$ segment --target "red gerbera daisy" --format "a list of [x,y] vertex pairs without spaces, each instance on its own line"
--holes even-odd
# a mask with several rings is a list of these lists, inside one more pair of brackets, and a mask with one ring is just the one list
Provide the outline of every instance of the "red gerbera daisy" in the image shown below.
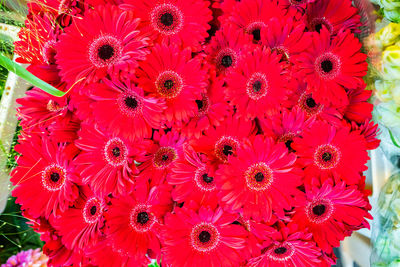
[[368,225],[365,218],[372,218],[366,209],[367,203],[360,191],[358,191],[356,186],[346,186],[344,182],[340,183],[333,187],[328,180],[319,188],[313,188],[306,191],[306,199],[302,201],[299,197],[296,201],[300,205],[295,210],[293,221],[301,227],[306,228],[312,233],[315,241],[325,252],[330,253],[333,247],[338,247],[345,236],[350,235],[352,231],[363,224]]
[[353,6],[351,0],[318,0],[311,3],[306,8],[308,28],[313,31],[320,32],[324,26],[330,33],[335,35],[341,30],[350,30],[355,33],[360,32],[359,28],[362,24],[361,25],[360,17],[358,9]]
[[96,126],[83,125],[79,133],[79,139],[75,141],[76,146],[82,150],[82,151],[73,162],[79,171],[80,170],[82,182],[89,185],[96,194],[101,195],[107,195],[111,193],[114,195],[126,194],[130,193],[134,184],[134,176],[139,172],[135,164],[135,160],[140,162],[145,152],[144,143],[138,142],[133,145],[116,135],[102,131]]
[[[262,253],[260,256],[250,259],[248,263],[249,267],[263,266],[280,267],[291,267],[296,266],[301,267],[303,266],[308,267],[319,266],[321,260],[319,259],[322,254],[320,250],[312,239],[312,234],[298,228],[296,224],[290,224],[287,226],[282,226],[282,228],[274,233],[268,233],[268,237],[273,240],[267,240],[262,243]],[[264,240],[266,236],[264,233]]]
[[60,218],[56,218],[52,223],[57,230],[62,239],[63,244],[69,249],[74,250],[85,250],[89,247],[96,245],[101,235],[101,229],[104,223],[103,214],[106,204],[103,198],[98,197],[87,187],[82,187],[80,191],[80,197],[74,202],[73,206],[68,209],[62,214]]
[[206,205],[209,203],[217,203],[215,179],[215,171],[213,167],[206,164],[206,159],[195,152],[190,146],[186,146],[184,150],[183,156],[174,163],[171,171],[171,175],[167,178],[168,183],[174,186],[172,193],[173,200],[177,202],[183,202],[191,200],[195,200],[201,205]]
[[371,119],[370,121],[366,120],[363,124],[359,125],[357,123],[353,122],[351,124],[351,129],[354,131],[360,131],[360,134],[365,138],[366,144],[366,148],[369,150],[373,150],[379,147],[379,145],[381,141],[377,137],[380,133],[378,128],[378,124],[374,124],[374,123]]
[[78,187],[73,183],[78,180],[73,167],[70,161],[76,155],[71,155],[65,145],[58,146],[47,139],[33,134],[29,139],[15,146],[15,150],[22,155],[17,160],[18,167],[13,170],[11,176],[11,181],[16,188],[13,191],[13,196],[17,197],[17,203],[23,204],[23,208],[28,210],[30,214],[36,218],[40,216],[49,217],[52,212],[56,216],[66,210],[71,202],[75,200],[79,194]]
[[218,179],[216,180],[220,201],[224,204],[224,208],[229,211],[241,212],[245,218],[252,218],[257,221],[264,220],[269,221],[273,212],[277,213],[279,216],[283,216],[284,209],[290,209],[292,201],[292,196],[298,193],[296,187],[302,185],[301,177],[298,169],[293,166],[296,160],[296,156],[292,153],[288,154],[286,147],[283,143],[275,144],[271,138],[258,135],[253,138],[246,141],[244,145],[237,150],[237,157],[230,157],[227,164],[221,165],[220,169],[217,171]]
[[166,119],[171,124],[174,120],[178,123],[182,121],[187,121],[189,117],[194,115],[197,109],[195,99],[201,99],[201,93],[204,92],[207,85],[206,78],[206,72],[201,69],[200,58],[192,58],[190,49],[181,50],[174,46],[156,45],[147,59],[141,63],[140,68],[137,72],[139,86],[153,95],[166,100],[167,108],[165,112]]
[[230,100],[230,105],[236,105],[238,114],[248,119],[253,119],[257,117],[261,118],[277,109],[286,98],[286,80],[284,76],[284,63],[279,62],[281,57],[276,54],[276,52],[271,52],[270,48],[257,48],[246,56],[246,60],[241,61],[236,69],[227,76],[226,98]]
[[283,7],[279,5],[278,1],[274,0],[243,0],[235,6],[235,8],[233,11],[229,20],[235,28],[253,36],[253,41],[257,43],[261,38],[261,29],[267,26],[270,19],[274,17],[280,18],[284,17],[286,12]]
[[107,5],[98,7],[85,13],[83,19],[75,20],[73,25],[67,28],[57,44],[57,63],[61,69],[60,73],[63,79],[71,85],[82,80],[88,83],[96,81],[103,78],[108,74],[112,76],[116,76],[120,75],[120,71],[125,72],[132,71],[138,64],[137,60],[143,60],[147,52],[147,40],[141,36],[137,28],[139,21],[131,11],[123,11],[116,6],[112,5]]
[[344,117],[350,121],[354,121],[360,124],[366,120],[370,120],[372,117],[373,104],[369,103],[368,100],[371,97],[372,91],[368,90],[364,90],[364,87],[360,87],[362,88],[352,89],[348,91],[349,104],[346,107],[344,111]]
[[363,87],[364,83],[362,77],[366,75],[368,65],[366,61],[367,56],[360,52],[361,44],[359,40],[349,31],[341,32],[331,41],[331,36],[324,27],[319,34],[315,33],[313,36],[313,44],[308,51],[303,53],[296,58],[297,66],[299,69],[299,75],[304,76],[305,80],[308,84],[308,90],[312,93],[316,100],[320,101],[322,104],[331,103],[344,106],[349,102],[346,93],[345,88],[350,88]]
[[303,132],[302,138],[295,138],[292,146],[298,157],[298,162],[305,170],[307,177],[313,177],[321,175],[325,178],[332,174],[338,179],[342,179],[349,184],[357,184],[360,178],[360,173],[366,169],[365,165],[369,157],[366,150],[366,144],[364,138],[357,132],[350,132],[350,127],[342,127],[338,129],[324,122],[315,122],[313,126],[307,131]]
[[163,118],[166,107],[164,100],[152,97],[145,97],[142,89],[137,87],[130,83],[124,84],[118,81],[110,82],[106,81],[107,86],[100,86],[99,90],[92,90],[90,98],[94,100],[91,106],[94,118],[98,123],[106,128],[113,133],[131,141],[137,140],[145,138],[150,138],[152,134],[152,129],[160,129],[162,126]]
[[203,136],[197,140],[193,139],[190,142],[196,151],[204,154],[214,163],[226,163],[229,156],[237,156],[237,151],[241,144],[244,137],[247,137],[256,133],[257,129],[252,121],[248,121],[243,119],[240,119],[236,116],[232,116],[227,118],[221,125],[215,128],[211,127],[207,130]]
[[205,0],[166,0],[162,1],[154,0],[124,0],[125,8],[134,9],[137,15],[141,20],[142,31],[147,34],[158,43],[173,44],[183,47],[187,47],[193,50],[198,50],[202,47],[200,45],[208,35],[207,31],[210,27],[209,23],[212,19],[212,14],[209,8],[210,2]]
[[165,226],[162,237],[164,246],[162,247],[163,261],[167,266],[217,266],[224,267],[239,266],[243,260],[241,251],[245,246],[246,231],[241,226],[232,224],[237,219],[238,215],[225,213],[220,207],[214,211],[209,208],[202,206],[197,212],[187,208],[176,208],[174,214],[167,214],[165,221]]
[[150,188],[146,181],[140,183],[136,186],[134,194],[123,198],[116,198],[112,200],[105,215],[106,219],[106,234],[110,245],[117,251],[128,256],[135,258],[144,258],[147,254],[154,255],[159,261],[160,257],[160,243],[159,238],[160,226],[163,222],[163,218],[166,212],[170,211],[172,207],[172,203],[170,193],[170,188],[166,184],[156,187]]

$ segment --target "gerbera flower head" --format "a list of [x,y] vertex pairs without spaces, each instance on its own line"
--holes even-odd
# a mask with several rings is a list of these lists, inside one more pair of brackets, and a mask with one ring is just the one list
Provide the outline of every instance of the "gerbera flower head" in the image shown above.
[[337,179],[341,179],[345,181],[349,184],[356,184],[360,178],[360,173],[366,169],[365,164],[369,158],[366,149],[365,139],[357,132],[351,132],[349,127],[336,128],[324,122],[315,122],[313,126],[307,131],[303,132],[302,138],[296,138],[292,144],[293,149],[295,150],[298,157],[298,163],[305,168],[306,177],[311,177],[321,175],[326,178],[332,175]]
[[147,47],[147,39],[142,36],[137,28],[139,23],[139,19],[135,19],[135,15],[130,11],[122,11],[119,7],[112,5],[99,6],[95,9],[87,11],[83,18],[79,20],[65,30],[56,46],[58,52],[56,57],[63,80],[70,84],[74,84],[83,80],[87,83],[95,82],[104,78],[108,75],[113,76],[118,76],[131,71],[137,66],[139,60],[143,60],[148,52]]
[[341,241],[345,236],[350,235],[353,230],[362,225],[369,225],[364,218],[373,218],[368,214],[367,207],[367,202],[356,186],[347,186],[342,182],[334,186],[328,180],[319,188],[315,187],[306,191],[306,198],[303,202],[298,198],[299,207],[295,209],[293,221],[303,228],[307,228],[313,234],[313,238],[321,249],[327,253],[332,253],[332,247],[338,247]]
[[105,214],[106,220],[106,233],[109,244],[117,251],[130,257],[143,258],[149,253],[159,259],[160,257],[160,244],[159,237],[160,227],[163,222],[163,218],[166,212],[170,211],[172,207],[172,203],[171,199],[169,186],[165,185],[150,188],[146,180],[138,183],[133,194],[123,198],[116,198],[111,200],[111,204]]
[[94,118],[99,124],[104,126],[109,132],[122,137],[128,140],[133,141],[145,138],[150,138],[152,134],[152,129],[160,129],[163,125],[163,119],[166,106],[164,99],[152,97],[148,97],[144,95],[143,89],[135,86],[129,82],[124,83],[117,81],[106,81],[106,86],[100,86],[99,90],[92,90],[90,97],[93,101],[91,105]]
[[202,206],[197,212],[186,207],[180,208],[176,208],[174,214],[168,214],[165,219],[165,227],[162,235],[163,249],[162,247],[163,261],[168,266],[195,266],[201,262],[203,266],[219,266],[223,267],[238,266],[243,262],[243,255],[241,251],[245,246],[246,231],[239,225],[231,224],[237,219],[237,215],[226,213],[219,207],[214,210],[207,207]]
[[139,163],[143,158],[146,148],[146,142],[136,142],[135,145],[116,135],[103,131],[99,127],[86,124],[82,126],[79,132],[79,139],[75,141],[75,145],[83,151],[78,155],[74,161],[75,165],[81,174],[82,183],[89,184],[93,191],[100,196],[104,196],[110,194],[116,195],[127,194],[131,192],[135,183],[134,176],[139,172],[135,164],[136,159]]
[[371,97],[372,91],[368,90],[364,90],[364,87],[360,87],[362,88],[350,89],[348,92],[349,103],[346,107],[344,111],[344,117],[350,121],[354,121],[361,124],[366,120],[370,120],[372,117],[373,104],[369,103],[368,100]]
[[165,114],[166,120],[171,124],[173,120],[177,123],[188,120],[190,116],[194,115],[198,109],[195,100],[201,99],[201,93],[204,92],[207,85],[206,78],[206,71],[201,68],[201,62],[199,57],[192,58],[191,49],[185,49],[182,50],[175,46],[158,45],[154,46],[150,55],[140,64],[140,68],[137,72],[139,86],[152,96],[166,100],[167,107]]
[[296,187],[302,185],[301,177],[299,171],[293,165],[296,160],[296,156],[292,153],[288,154],[286,146],[282,143],[275,144],[272,138],[257,135],[244,143],[244,145],[237,150],[237,157],[230,157],[227,164],[221,165],[217,173],[219,179],[216,180],[219,192],[218,196],[224,208],[228,211],[239,212],[243,215],[245,219],[252,218],[258,221],[263,220],[270,221],[273,211],[283,217],[284,209],[290,208],[292,201],[292,197],[298,193]]
[[164,1],[152,0],[124,0],[124,8],[129,9],[133,9],[141,20],[141,28],[157,43],[173,44],[183,47],[187,47],[195,51],[201,48],[201,44],[208,35],[207,31],[210,27],[209,23],[212,19],[212,14],[209,8],[210,2],[205,0],[195,1],[197,0],[168,0]]
[[73,206],[66,210],[60,217],[55,219],[52,223],[62,238],[62,241],[68,249],[75,250],[85,250],[89,247],[92,247],[97,244],[102,234],[101,229],[104,224],[103,214],[106,207],[106,203],[104,199],[95,195],[89,187],[80,187],[80,197],[74,202]]
[[313,31],[320,32],[322,28],[326,28],[330,33],[334,35],[338,34],[342,30],[350,30],[354,33],[360,33],[359,27],[362,26],[358,9],[352,5],[352,1],[348,0],[332,0],[334,1],[326,0],[319,0],[312,3],[308,4],[306,9],[308,28]]
[[286,83],[284,67],[284,63],[279,62],[281,57],[275,52],[271,52],[270,48],[257,48],[246,56],[246,60],[241,61],[236,69],[227,76],[226,98],[230,100],[230,104],[236,106],[238,114],[248,119],[253,119],[257,117],[261,118],[270,114],[279,107],[281,103],[287,99],[285,87]]
[[52,213],[56,216],[66,210],[70,204],[78,197],[79,193],[78,188],[75,183],[78,179],[71,161],[74,156],[66,152],[71,150],[66,149],[66,145],[58,145],[51,142],[45,138],[41,139],[38,135],[32,135],[26,140],[15,146],[15,150],[22,155],[17,160],[18,167],[12,171],[10,180],[15,187],[12,194],[17,198],[17,203],[21,204],[35,218],[42,216],[48,218]]
[[366,120],[365,122],[360,125],[354,122],[351,123],[351,129],[354,131],[360,131],[360,133],[364,138],[366,142],[366,147],[368,150],[372,150],[378,148],[380,144],[381,140],[380,141],[377,137],[380,133],[379,129],[378,128],[378,124],[375,124],[374,121],[370,120]]
[[331,42],[331,36],[327,29],[324,28],[318,33],[313,34],[313,44],[307,52],[303,53],[296,58],[299,75],[303,75],[308,85],[308,90],[312,93],[314,98],[323,104],[327,104],[331,103],[344,106],[348,103],[348,100],[345,88],[363,87],[364,83],[362,77],[366,75],[367,69],[366,55],[360,52],[361,44],[357,38],[349,31],[341,31]]

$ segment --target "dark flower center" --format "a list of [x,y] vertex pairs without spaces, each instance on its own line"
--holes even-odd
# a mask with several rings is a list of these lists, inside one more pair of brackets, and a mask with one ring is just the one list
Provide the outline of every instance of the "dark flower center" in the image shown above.
[[255,29],[251,32],[253,36],[253,38],[255,41],[259,41],[261,38],[260,29]]
[[261,90],[262,86],[262,85],[261,81],[255,81],[252,86],[254,92],[259,92]]
[[258,172],[257,174],[256,172],[255,179],[257,182],[262,182],[264,179],[264,174],[262,172]]
[[138,105],[138,101],[133,97],[129,96],[127,97],[126,97],[124,101],[126,106],[132,109],[135,109]]
[[232,148],[233,150],[232,146],[228,145],[225,145],[223,149],[223,154],[227,156],[230,155],[234,154],[233,153]]
[[326,162],[330,161],[332,158],[332,157],[331,153],[328,152],[324,152],[322,156],[322,159]]
[[280,248],[277,248],[273,251],[277,254],[283,254],[287,252],[287,248],[283,247],[278,247]]
[[50,177],[51,181],[53,181],[55,183],[59,181],[60,177],[61,176],[57,173],[51,173]]
[[167,26],[167,27],[172,25],[174,21],[173,15],[169,13],[165,13],[161,16],[160,20],[163,25]]
[[143,225],[147,223],[149,220],[149,216],[147,212],[140,212],[137,216],[137,222]]
[[205,243],[209,242],[211,238],[211,234],[210,233],[206,231],[202,231],[199,235],[199,238],[200,242]]
[[306,103],[309,108],[313,108],[317,105],[314,99],[310,97],[306,99]]
[[199,111],[200,110],[204,107],[204,101],[202,100],[195,100],[196,103]]
[[167,156],[169,155],[165,154],[163,155],[162,156],[162,161],[167,161],[169,157]]
[[164,83],[164,87],[169,90],[173,88],[174,84],[175,83],[171,80],[166,80]]
[[213,182],[213,177],[208,176],[208,174],[203,174],[202,177],[204,182],[208,184]]
[[319,23],[315,25],[315,29],[319,34],[322,28],[322,23]]
[[233,61],[231,56],[230,55],[226,55],[222,57],[221,61],[221,65],[222,65],[227,68],[228,67],[230,67],[232,65]]
[[315,215],[320,216],[324,214],[326,210],[326,209],[325,205],[319,204],[320,205],[316,205],[315,208],[314,206],[312,210]]
[[285,144],[285,145],[289,151],[293,151],[292,147],[291,146],[292,142],[293,144],[293,140],[290,139],[286,141]]
[[114,49],[111,45],[107,44],[104,44],[98,48],[98,56],[103,60],[107,60],[113,57],[115,53]]
[[327,73],[331,72],[333,69],[333,65],[332,61],[328,60],[325,60],[321,62],[321,67],[324,72]]
[[121,153],[121,151],[119,147],[115,147],[112,149],[112,153],[115,157],[119,157]]
[[97,207],[96,206],[92,206],[90,210],[90,213],[92,216],[96,214],[97,210]]

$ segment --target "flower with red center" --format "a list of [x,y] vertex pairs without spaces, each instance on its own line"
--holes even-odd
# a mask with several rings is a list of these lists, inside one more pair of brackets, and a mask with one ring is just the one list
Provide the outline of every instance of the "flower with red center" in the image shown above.
[[57,230],[62,239],[63,244],[69,249],[74,250],[85,250],[89,247],[96,245],[99,240],[99,238],[102,234],[101,229],[104,224],[103,214],[106,204],[104,199],[95,195],[89,187],[82,187],[80,191],[80,197],[75,201],[73,206],[66,210],[59,218],[55,218],[52,223]]
[[286,146],[282,143],[275,144],[272,138],[258,135],[246,141],[242,147],[237,151],[237,157],[230,157],[227,164],[221,165],[216,174],[219,178],[216,181],[219,192],[218,196],[223,206],[227,211],[240,212],[246,218],[252,218],[255,220],[270,220],[273,212],[283,217],[284,209],[290,209],[293,202],[293,196],[298,194],[297,186],[301,185],[301,171],[292,165],[296,160],[296,156],[292,153],[288,154]]
[[367,56],[360,52],[361,44],[359,40],[349,31],[341,32],[331,41],[331,35],[324,27],[319,34],[315,33],[313,36],[313,44],[306,52],[296,56],[296,65],[300,74],[308,84],[308,91],[312,93],[316,100],[323,104],[327,104],[331,103],[343,106],[347,104],[348,100],[345,88],[350,88],[363,87],[364,83],[362,78],[366,75],[368,65],[366,61]]
[[281,61],[289,62],[294,63],[293,60],[292,55],[296,55],[301,53],[307,49],[311,44],[312,39],[310,34],[305,32],[305,24],[301,20],[299,21],[294,20],[294,18],[290,17],[275,17],[270,19],[268,23],[268,27],[263,28],[261,31],[261,44],[266,46],[281,55]]
[[243,58],[245,54],[244,51],[247,51],[248,47],[251,46],[251,37],[247,35],[243,32],[233,28],[232,26],[227,26],[217,31],[211,39],[210,44],[206,48],[207,58],[210,63],[216,68],[217,73],[225,75],[237,67],[239,63]]
[[128,140],[133,141],[145,138],[150,138],[152,134],[152,129],[158,129],[162,128],[163,117],[166,107],[164,99],[144,96],[143,90],[135,86],[129,82],[125,84],[117,81],[112,82],[106,81],[107,86],[100,86],[99,90],[93,90],[90,97],[93,101],[91,105],[92,111],[95,119],[99,124],[104,126],[109,132],[122,137]]
[[281,56],[279,56],[268,48],[257,48],[246,56],[246,59],[240,62],[237,68],[227,76],[226,99],[229,99],[231,105],[235,105],[239,114],[247,119],[253,119],[257,117],[261,118],[270,114],[279,107],[282,102],[286,100],[286,83],[284,67],[284,63],[280,61]]
[[139,172],[135,164],[135,160],[141,161],[145,152],[145,142],[138,142],[133,145],[116,135],[103,131],[96,126],[84,124],[79,133],[79,139],[75,141],[75,145],[83,151],[78,155],[74,161],[75,165],[81,174],[82,183],[89,184],[93,191],[100,196],[104,196],[109,194],[118,195],[123,195],[128,194],[132,191],[135,180],[134,176]]
[[212,19],[211,11],[208,7],[210,3],[204,0],[167,0],[163,1],[151,0],[124,0],[124,8],[129,9],[133,9],[141,21],[142,32],[147,34],[157,43],[173,44],[183,47],[187,47],[193,50],[199,50],[205,39],[208,35],[207,31],[210,27],[209,23]]
[[372,91],[368,90],[364,90],[364,87],[360,87],[362,88],[351,89],[347,92],[349,100],[349,104],[345,108],[344,113],[344,117],[350,121],[354,121],[360,124],[366,120],[370,120],[372,117],[373,104],[369,103],[368,100],[371,97]]
[[241,251],[245,246],[246,231],[241,226],[232,224],[237,219],[238,215],[226,213],[219,207],[213,210],[207,207],[202,206],[197,212],[186,207],[180,208],[176,208],[174,214],[167,214],[165,218],[165,227],[162,235],[163,249],[162,247],[163,261],[168,266],[194,266],[198,265],[203,266],[219,266],[223,267],[238,266],[244,261]]
[[[290,224],[286,226],[284,224],[277,232],[269,233],[267,241],[264,234],[263,238],[265,241],[261,243],[262,248],[261,255],[250,259],[247,266],[252,267],[271,266],[276,267],[281,266],[285,267],[300,266],[304,266],[308,267],[319,266],[321,261],[320,258],[322,254],[320,249],[316,245],[316,244],[312,239],[312,234],[298,228],[296,224]],[[272,240],[268,239],[272,238]]]
[[353,6],[351,0],[319,0],[307,5],[306,11],[308,28],[312,31],[320,32],[323,27],[327,29],[330,33],[334,35],[338,34],[342,30],[350,30],[354,33],[360,33],[359,27],[362,26],[360,19],[359,10]]
[[182,121],[186,121],[197,112],[197,106],[195,100],[201,99],[201,94],[205,89],[207,85],[206,80],[206,72],[201,69],[201,64],[200,57],[192,58],[190,49],[186,49],[180,50],[177,46],[156,45],[147,59],[140,64],[140,68],[137,72],[139,86],[152,95],[165,100],[167,105],[165,112],[166,119],[171,124],[174,120],[177,124]]
[[32,216],[36,218],[40,216],[49,217],[52,213],[56,216],[65,211],[68,207],[79,195],[78,187],[74,183],[78,180],[71,161],[74,156],[65,145],[58,146],[45,138],[40,138],[39,135],[32,133],[28,140],[23,141],[22,143],[15,146],[15,150],[22,155],[17,160],[18,167],[12,171],[10,180],[15,187],[12,194],[17,198],[17,203],[21,204]]
[[344,180],[349,184],[357,184],[360,178],[360,173],[366,169],[365,164],[369,158],[366,149],[366,143],[363,137],[357,132],[351,132],[349,127],[344,127],[336,128],[324,122],[315,122],[313,126],[307,131],[303,132],[302,138],[296,138],[292,144],[293,149],[295,150],[298,157],[298,163],[305,168],[306,177],[312,177],[321,175],[324,179],[333,174],[335,178]]
[[70,84],[83,81],[89,83],[102,79],[108,75],[113,76],[119,76],[134,70],[137,66],[139,60],[143,60],[147,52],[147,39],[141,36],[137,27],[139,23],[139,19],[135,19],[133,12],[127,11],[123,11],[115,5],[107,5],[105,6],[99,6],[92,10],[87,11],[82,19],[75,20],[73,24],[65,30],[56,46],[57,52],[56,58],[63,80]]
[[146,154],[141,165],[138,166],[141,172],[140,176],[146,180],[150,179],[152,185],[157,185],[163,183],[165,178],[170,174],[173,163],[177,161],[182,155],[183,151],[183,146],[185,139],[180,136],[178,132],[174,131],[171,131],[165,134],[162,132],[154,132],[153,139],[153,144],[147,149]]
[[345,236],[350,235],[353,230],[364,224],[369,225],[364,218],[372,218],[368,213],[367,209],[368,203],[356,186],[347,186],[342,182],[334,186],[330,185],[330,181],[326,181],[320,188],[313,188],[306,191],[306,197],[303,201],[299,198],[296,200],[299,205],[295,210],[293,221],[303,228],[307,228],[313,234],[313,238],[321,249],[327,253],[331,253],[333,247],[338,247]]
[[146,180],[137,184],[134,193],[129,196],[122,198],[118,198],[112,199],[105,216],[106,220],[106,234],[108,242],[116,251],[131,257],[143,257],[147,254],[154,255],[158,260],[160,256],[160,243],[159,239],[160,227],[163,222],[163,218],[166,212],[170,211],[172,207],[172,203],[170,193],[170,188],[166,184],[156,187],[150,188]]
[[261,30],[268,25],[269,20],[274,17],[283,18],[286,12],[283,7],[279,5],[278,1],[274,0],[243,0],[235,6],[228,20],[232,24],[235,29],[243,31],[248,34],[252,35],[253,39],[255,43],[259,42],[261,38]]
[[218,201],[216,195],[215,172],[214,168],[205,162],[206,159],[194,151],[190,146],[186,146],[182,157],[175,162],[171,170],[171,175],[167,177],[167,182],[174,187],[172,191],[172,197],[175,202],[185,202],[191,200],[195,200],[202,205],[206,205],[209,203],[217,203]]
[[226,163],[229,157],[234,157],[237,155],[237,151],[241,144],[243,138],[250,136],[255,134],[257,130],[253,122],[238,118],[237,116],[227,117],[218,127],[210,127],[200,139],[194,139],[190,140],[190,143],[196,151],[205,154],[213,163]]

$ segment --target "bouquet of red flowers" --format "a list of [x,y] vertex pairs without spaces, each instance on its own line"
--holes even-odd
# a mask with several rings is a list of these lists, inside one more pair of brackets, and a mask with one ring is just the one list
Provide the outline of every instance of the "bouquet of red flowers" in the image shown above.
[[377,128],[371,120],[372,104],[367,102],[372,92],[364,90],[363,76],[367,73],[366,55],[361,52],[361,44],[357,37],[361,23],[358,11],[349,0],[212,0],[66,0],[49,0],[45,3],[29,1],[29,15],[16,47],[20,62],[29,63],[30,72],[68,94],[63,97],[55,97],[33,87],[19,102],[19,114],[23,131],[16,149],[20,154],[17,168],[12,172],[13,194],[45,243],[44,250],[53,266],[146,266],[153,258],[167,266],[329,266],[335,262],[333,248],[354,231],[368,226],[370,205],[363,175],[368,157],[367,151],[378,147]]

